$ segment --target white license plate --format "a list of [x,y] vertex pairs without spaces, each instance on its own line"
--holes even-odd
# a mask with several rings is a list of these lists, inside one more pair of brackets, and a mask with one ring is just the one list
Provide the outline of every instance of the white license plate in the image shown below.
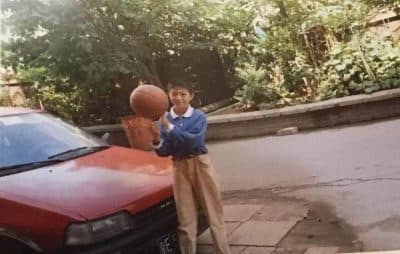
[[164,235],[157,240],[160,254],[174,254],[178,253],[178,241],[177,234],[174,232],[172,232]]

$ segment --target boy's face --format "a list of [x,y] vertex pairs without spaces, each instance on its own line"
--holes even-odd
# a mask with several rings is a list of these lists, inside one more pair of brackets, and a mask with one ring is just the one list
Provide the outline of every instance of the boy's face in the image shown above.
[[188,90],[185,88],[181,88],[177,87],[175,88],[171,88],[168,92],[169,97],[176,110],[186,110],[189,106],[193,98],[193,94]]

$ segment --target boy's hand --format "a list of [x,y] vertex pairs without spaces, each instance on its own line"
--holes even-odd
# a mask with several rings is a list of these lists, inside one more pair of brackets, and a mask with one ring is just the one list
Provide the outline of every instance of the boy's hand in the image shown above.
[[168,119],[167,116],[168,113],[167,112],[163,114],[160,118],[160,122],[163,127],[167,130],[170,130],[171,128],[171,124]]
[[154,123],[153,123],[151,128],[152,132],[152,142],[154,145],[158,145],[159,144],[161,140],[160,135],[160,128]]

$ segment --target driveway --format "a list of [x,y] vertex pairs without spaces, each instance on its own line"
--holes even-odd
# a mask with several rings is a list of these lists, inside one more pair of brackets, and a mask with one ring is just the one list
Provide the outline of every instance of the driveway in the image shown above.
[[311,131],[289,136],[274,136],[210,143],[208,146],[218,172],[219,178],[223,191],[248,191],[257,189],[283,197],[304,199],[310,202],[323,202],[334,209],[335,214],[353,227],[358,237],[364,244],[365,250],[381,250],[400,249],[400,119],[344,127]]

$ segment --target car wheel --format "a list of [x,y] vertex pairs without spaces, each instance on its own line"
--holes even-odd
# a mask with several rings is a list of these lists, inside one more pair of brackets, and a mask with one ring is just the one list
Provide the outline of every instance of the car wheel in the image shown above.
[[28,247],[13,239],[5,238],[0,238],[0,246],[1,254],[35,254],[38,253],[34,251]]

